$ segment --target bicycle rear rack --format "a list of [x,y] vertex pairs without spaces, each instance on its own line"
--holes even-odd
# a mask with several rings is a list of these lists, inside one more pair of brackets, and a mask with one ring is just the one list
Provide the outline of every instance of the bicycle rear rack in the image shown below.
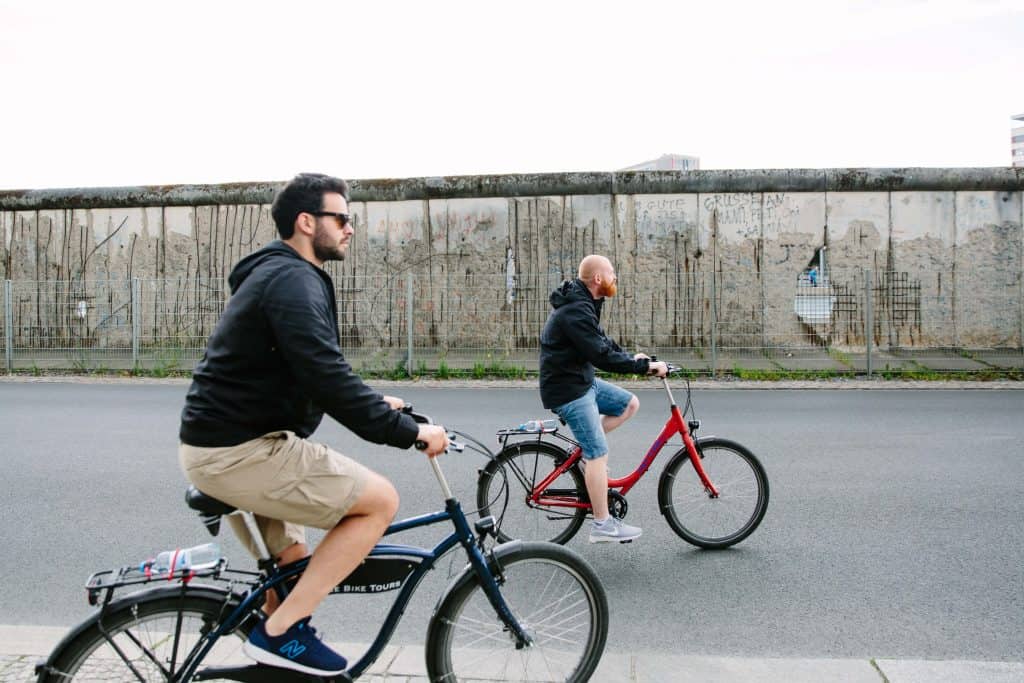
[[110,602],[116,589],[129,586],[175,582],[186,585],[196,578],[210,578],[232,584],[240,582],[250,584],[256,583],[261,575],[257,572],[231,569],[227,569],[227,560],[223,558],[215,566],[196,570],[189,569],[177,570],[171,574],[140,571],[139,566],[124,566],[118,569],[105,570],[93,573],[88,579],[85,586],[88,604],[92,606],[105,606]]

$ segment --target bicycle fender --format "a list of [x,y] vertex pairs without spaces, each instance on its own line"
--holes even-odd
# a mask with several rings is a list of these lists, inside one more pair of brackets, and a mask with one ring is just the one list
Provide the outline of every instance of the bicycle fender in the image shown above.
[[153,588],[129,594],[112,601],[104,609],[96,611],[89,617],[74,627],[63,637],[46,658],[37,665],[37,670],[50,666],[54,663],[57,657],[65,648],[98,622],[107,613],[111,613],[132,604],[143,603],[171,597],[180,597],[183,591],[192,596],[198,596],[219,601],[233,600],[237,602],[241,602],[241,596],[213,586],[199,585],[183,587],[178,584],[170,586]]

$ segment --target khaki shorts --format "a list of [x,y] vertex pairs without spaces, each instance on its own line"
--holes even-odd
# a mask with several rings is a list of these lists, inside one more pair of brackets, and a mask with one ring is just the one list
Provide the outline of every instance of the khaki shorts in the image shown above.
[[[339,523],[361,494],[372,473],[367,468],[324,445],[300,438],[291,431],[277,431],[235,446],[210,448],[179,444],[179,461],[188,479],[202,492],[237,508],[253,512],[270,553],[275,556],[294,543],[305,543],[304,525],[329,530]],[[235,532],[254,556],[258,554],[240,517],[231,515],[228,519]]]

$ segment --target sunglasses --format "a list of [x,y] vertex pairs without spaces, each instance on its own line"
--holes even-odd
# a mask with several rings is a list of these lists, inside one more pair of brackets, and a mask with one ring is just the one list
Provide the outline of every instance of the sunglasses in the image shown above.
[[347,213],[343,213],[323,211],[311,211],[310,214],[319,217],[334,217],[338,219],[342,228],[351,223],[351,215]]

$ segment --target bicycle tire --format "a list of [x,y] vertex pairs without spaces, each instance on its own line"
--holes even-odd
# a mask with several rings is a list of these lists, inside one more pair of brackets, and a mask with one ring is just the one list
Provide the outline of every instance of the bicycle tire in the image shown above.
[[[38,678],[39,683],[64,683],[68,681],[165,681],[176,672],[204,630],[214,626],[237,606],[237,601],[225,592],[201,587],[183,589],[179,586],[149,590],[129,595],[111,604],[103,613],[94,615],[60,643],[48,659]],[[242,652],[241,647],[253,622],[247,618],[232,635],[221,637],[203,659],[202,666],[246,664],[251,662]],[[123,657],[110,645],[101,631],[101,625],[122,651]],[[179,613],[183,617],[177,642],[173,637]],[[125,663],[125,659],[131,661],[135,671]]]
[[766,473],[760,461],[744,446],[726,439],[709,438],[698,440],[698,450],[702,457],[702,465],[719,493],[719,498],[710,498],[690,463],[690,456],[685,447],[677,452],[666,466],[659,480],[659,508],[674,532],[689,543],[705,549],[723,549],[736,544],[748,537],[760,524],[765,514],[769,498],[769,486]]
[[609,625],[609,610],[603,586],[591,567],[576,553],[555,543],[517,543],[496,547],[492,567],[500,566],[500,590],[507,604],[533,640],[533,645],[519,650],[505,625],[496,614],[475,574],[470,570],[442,599],[429,626],[426,647],[428,677],[434,683],[448,683],[470,679],[517,681],[567,681],[573,683],[587,681],[593,674],[603,653]]
[[[526,441],[509,444],[479,473],[476,502],[482,516],[493,515],[498,524],[498,541],[505,542],[517,539],[527,541],[548,541],[563,545],[578,532],[588,513],[588,509],[569,507],[540,507],[526,504],[526,495],[569,456],[564,449],[544,441]],[[585,483],[579,468],[574,466],[553,483],[548,491],[577,500],[587,500]]]

